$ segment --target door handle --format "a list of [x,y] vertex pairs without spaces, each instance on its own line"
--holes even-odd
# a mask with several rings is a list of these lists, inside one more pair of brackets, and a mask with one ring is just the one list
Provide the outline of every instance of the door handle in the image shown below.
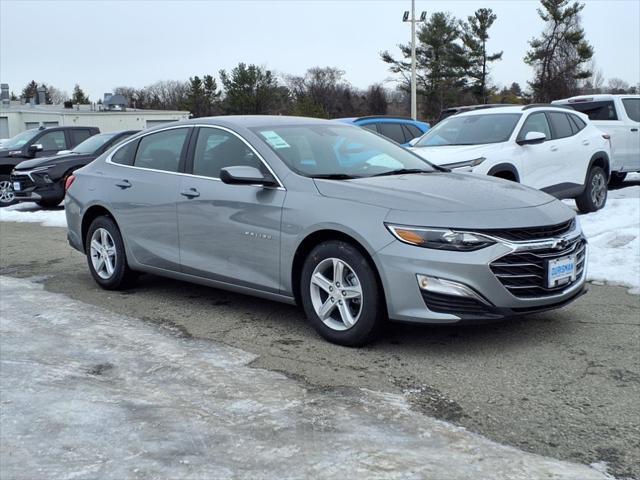
[[550,146],[550,150],[553,151],[557,151],[558,149],[558,147],[554,145],[552,146]]
[[637,132],[638,130],[638,128],[631,128],[631,132]]
[[200,196],[200,195],[199,191],[195,188],[191,188],[187,189],[180,192],[181,195],[188,198],[195,198]]
[[582,143],[584,145],[588,145],[590,144],[589,140],[583,140]]
[[124,179],[114,184],[124,190],[125,189],[129,188],[133,185],[126,179]]

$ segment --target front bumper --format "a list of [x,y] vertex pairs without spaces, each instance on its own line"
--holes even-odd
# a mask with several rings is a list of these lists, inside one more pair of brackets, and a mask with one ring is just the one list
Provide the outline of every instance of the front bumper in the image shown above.
[[12,186],[17,183],[20,185],[20,189],[13,188],[13,190],[16,200],[20,202],[35,202],[59,199],[64,197],[64,186],[60,180],[53,180],[53,183],[44,183],[39,178],[35,178],[31,175],[19,173],[15,170],[11,175],[10,179]]
[[[584,248],[575,280],[563,286],[550,289],[542,287],[515,289],[512,284],[497,276],[503,273],[494,266],[512,255],[527,255],[532,251],[539,252],[543,259],[539,260],[540,265],[545,265],[544,255],[552,250],[542,248],[558,241],[548,239],[529,242],[513,242],[505,240],[483,249],[471,252],[441,251],[412,246],[396,241],[376,253],[375,260],[379,268],[387,300],[387,307],[390,319],[400,321],[422,323],[455,323],[471,320],[488,320],[543,311],[563,307],[586,293],[586,268],[587,260],[586,241],[578,227],[567,235],[570,242],[569,247],[555,247],[558,256],[566,255],[569,248]],[[445,280],[463,285],[476,294],[472,296],[454,296],[422,289],[416,279],[419,275]]]

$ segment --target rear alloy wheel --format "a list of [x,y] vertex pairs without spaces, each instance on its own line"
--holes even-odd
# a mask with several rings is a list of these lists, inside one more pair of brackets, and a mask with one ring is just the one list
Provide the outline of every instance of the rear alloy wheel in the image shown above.
[[91,224],[87,234],[85,249],[90,271],[96,282],[103,288],[110,290],[126,289],[136,278],[136,274],[128,268],[123,242],[118,227],[112,219],[105,216],[97,217]]
[[0,177],[0,207],[8,206],[16,203],[15,195],[9,177],[4,175]]
[[327,340],[344,346],[361,346],[373,339],[386,317],[382,293],[375,272],[367,260],[358,249],[343,241],[328,241],[317,246],[308,256],[303,267],[301,291],[302,303],[306,313],[316,331]]
[[587,177],[585,189],[581,195],[575,199],[578,209],[583,213],[587,213],[594,212],[604,207],[606,203],[608,188],[607,183],[607,176],[602,168],[596,166],[591,169]]

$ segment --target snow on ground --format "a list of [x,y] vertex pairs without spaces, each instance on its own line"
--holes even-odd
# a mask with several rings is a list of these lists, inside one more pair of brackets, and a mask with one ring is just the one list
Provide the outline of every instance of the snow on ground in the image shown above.
[[61,206],[54,209],[42,209],[34,203],[21,203],[0,209],[0,222],[24,222],[39,223],[45,226],[52,227],[67,227],[65,212]]
[[255,356],[229,346],[179,336],[175,330],[138,319],[129,318],[43,290],[41,286],[28,280],[0,277],[0,384],[0,477],[16,479],[51,478],[63,479],[92,478],[110,479],[137,478],[249,478],[272,479],[290,478],[415,479],[573,479],[608,479],[600,463],[591,467],[552,459],[501,445],[466,430],[412,411],[403,396],[358,389],[306,389],[302,384],[281,374],[249,367]]
[[630,287],[629,293],[640,294],[640,186],[634,186],[618,190],[610,191],[605,208],[597,212],[579,216],[582,227],[589,242],[589,259],[587,275],[588,280],[610,284]]
[[[579,217],[590,245],[589,249],[588,280],[596,282],[630,287],[630,293],[640,294],[640,185],[636,185],[610,191],[607,204],[603,210]],[[40,210],[35,204],[26,203],[0,209],[0,221],[29,222],[37,222],[45,226],[66,227],[66,217],[63,209]],[[640,174],[628,175],[632,183],[640,182]],[[565,200],[566,204],[575,208],[574,200]]]

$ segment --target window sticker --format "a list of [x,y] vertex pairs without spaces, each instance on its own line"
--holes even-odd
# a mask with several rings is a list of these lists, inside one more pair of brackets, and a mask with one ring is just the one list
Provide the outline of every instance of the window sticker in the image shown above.
[[290,145],[281,137],[274,131],[261,131],[260,133],[271,146],[276,149],[290,148]]

